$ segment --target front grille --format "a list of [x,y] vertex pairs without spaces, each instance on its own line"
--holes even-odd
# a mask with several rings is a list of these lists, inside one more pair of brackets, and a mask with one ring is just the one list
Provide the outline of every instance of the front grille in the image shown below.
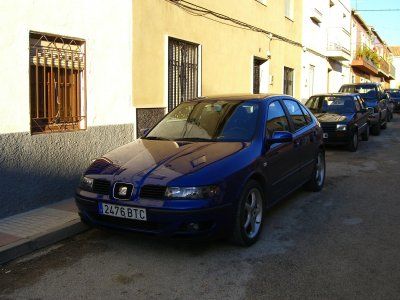
[[166,188],[165,186],[153,185],[145,185],[141,188],[140,193],[140,197],[143,198],[157,199],[161,199],[163,198],[165,194]]
[[98,179],[94,179],[93,184],[93,192],[99,194],[108,195],[110,190],[110,182],[106,180]]
[[[117,182],[119,183],[115,183],[113,191],[113,197],[117,199],[125,200],[129,200],[131,196],[133,189],[133,184],[123,183]],[[122,188],[126,188],[126,193],[125,195],[121,195],[120,193],[120,189]]]
[[323,130],[323,132],[327,133],[330,132],[336,132],[336,126],[337,124],[335,123],[333,124],[321,124],[321,126]]

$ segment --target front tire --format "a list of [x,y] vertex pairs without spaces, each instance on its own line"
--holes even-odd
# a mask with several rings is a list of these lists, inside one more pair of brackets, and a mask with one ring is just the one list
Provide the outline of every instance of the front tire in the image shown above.
[[356,152],[358,148],[359,141],[358,132],[355,130],[352,135],[351,139],[348,146],[348,150],[351,152]]
[[363,134],[362,135],[362,141],[367,141],[369,140],[370,130],[368,123],[366,127],[366,128]]
[[314,170],[311,178],[309,182],[307,182],[305,186],[306,190],[314,192],[318,192],[321,191],[324,185],[326,173],[325,154],[325,153],[322,149],[320,150],[319,150],[315,164]]
[[232,236],[232,241],[236,244],[242,246],[250,246],[258,240],[263,227],[264,219],[265,202],[262,187],[257,181],[252,180],[247,183],[237,206],[233,231]]

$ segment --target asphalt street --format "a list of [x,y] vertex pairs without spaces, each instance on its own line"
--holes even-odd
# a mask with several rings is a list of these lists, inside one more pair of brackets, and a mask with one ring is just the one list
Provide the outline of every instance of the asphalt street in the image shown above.
[[140,235],[128,235],[96,230],[89,231],[0,267],[0,298],[87,299],[254,299],[284,299],[288,298],[329,299],[400,299],[400,116],[396,115],[394,120],[378,137],[372,136],[369,142],[361,142],[358,152],[351,153],[344,149],[331,148],[327,149],[327,178],[324,190],[320,193],[297,192],[275,207],[267,214],[266,223],[260,241],[251,248],[240,248],[223,241],[205,243],[155,239]]

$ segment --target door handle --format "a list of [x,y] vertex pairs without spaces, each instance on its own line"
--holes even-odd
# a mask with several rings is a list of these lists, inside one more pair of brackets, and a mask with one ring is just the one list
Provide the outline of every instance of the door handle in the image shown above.
[[294,143],[294,147],[297,148],[301,145],[301,141],[299,140],[295,140]]

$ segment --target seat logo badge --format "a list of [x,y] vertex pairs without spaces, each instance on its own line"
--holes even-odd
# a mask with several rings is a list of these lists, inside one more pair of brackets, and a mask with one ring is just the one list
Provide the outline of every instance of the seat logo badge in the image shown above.
[[127,196],[128,188],[126,186],[123,186],[119,187],[118,191],[118,195],[121,196]]

